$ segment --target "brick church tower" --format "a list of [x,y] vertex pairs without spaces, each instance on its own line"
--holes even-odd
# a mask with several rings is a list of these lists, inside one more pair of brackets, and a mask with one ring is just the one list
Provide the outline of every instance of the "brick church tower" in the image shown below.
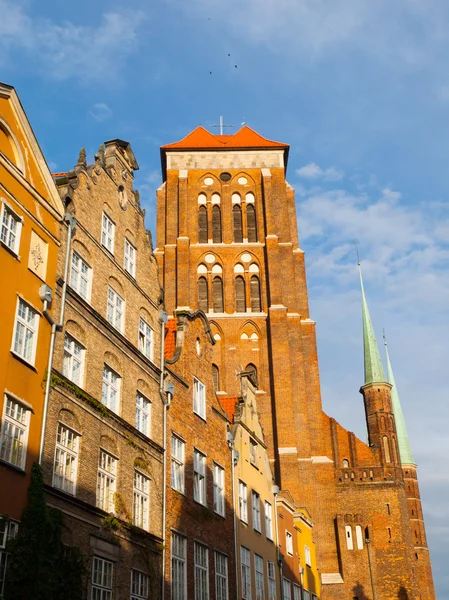
[[361,390],[364,399],[370,443],[365,444],[323,412],[321,402],[315,324],[309,315],[304,258],[298,239],[294,193],[285,179],[289,145],[265,139],[247,126],[232,135],[214,135],[200,127],[178,142],[161,147],[164,182],[157,192],[157,255],[160,265],[168,314],[180,308],[201,309],[207,314],[215,340],[213,374],[218,397],[238,394],[240,370],[254,370],[258,381],[258,407],[278,485],[290,491],[298,505],[307,506],[314,520],[323,599],[342,600],[435,599],[414,462],[404,462],[396,422],[398,411],[393,380],[385,379],[362,287],[366,378]]

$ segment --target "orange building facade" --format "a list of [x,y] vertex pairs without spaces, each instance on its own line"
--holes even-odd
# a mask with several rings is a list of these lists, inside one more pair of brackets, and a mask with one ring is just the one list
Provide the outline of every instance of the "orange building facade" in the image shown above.
[[419,497],[405,481],[397,444],[396,415],[390,395],[392,387],[382,376],[365,382],[361,390],[366,411],[370,445],[363,443],[322,411],[315,326],[309,312],[304,257],[298,238],[294,192],[285,179],[289,145],[267,140],[246,126],[233,135],[214,136],[200,126],[180,142],[161,147],[164,183],[157,192],[157,247],[155,252],[160,264],[167,312],[171,315],[176,309],[205,310],[215,339],[213,365],[218,396],[237,396],[239,371],[253,371],[258,379],[257,403],[277,485],[291,493],[296,506],[307,506],[313,521],[321,583],[320,598],[334,600],[372,598],[379,600],[401,597],[426,600],[434,598],[430,561],[421,513],[419,536],[409,510],[410,496]]

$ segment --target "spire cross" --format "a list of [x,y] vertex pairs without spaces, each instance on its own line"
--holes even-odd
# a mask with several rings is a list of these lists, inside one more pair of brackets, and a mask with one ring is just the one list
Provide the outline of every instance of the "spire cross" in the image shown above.
[[220,135],[223,135],[223,128],[226,127],[234,127],[234,125],[232,124],[224,124],[223,121],[223,116],[220,116],[220,120],[218,125],[211,125],[211,127],[219,127],[220,129]]

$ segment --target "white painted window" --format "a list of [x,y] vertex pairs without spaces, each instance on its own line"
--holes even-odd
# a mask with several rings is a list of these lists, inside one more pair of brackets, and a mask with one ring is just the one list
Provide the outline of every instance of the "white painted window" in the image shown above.
[[293,537],[291,533],[287,531],[286,532],[286,548],[287,554],[292,555],[293,555]]
[[352,527],[350,526],[345,526],[345,531],[347,546],[348,550],[353,550],[353,542]]
[[140,318],[139,322],[138,345],[139,349],[148,359],[153,360],[153,335],[154,337],[153,329],[149,325],[144,319]]
[[310,592],[307,590],[303,589],[303,600],[310,600]]
[[250,463],[254,466],[258,467],[258,456],[257,443],[251,439],[250,440],[250,444],[249,448],[250,454]]
[[103,371],[102,394],[102,403],[114,412],[118,414],[120,397],[121,377],[105,363]]
[[228,600],[228,560],[227,556],[221,553],[216,551],[215,554],[215,573],[216,600]]
[[171,550],[172,550],[171,565],[171,600],[187,600],[187,592],[186,579],[187,575],[186,560],[186,538],[175,533],[172,533],[171,539],[172,543]]
[[364,545],[363,544],[363,537],[362,528],[360,525],[356,525],[356,533],[357,547],[359,550],[363,550]]
[[17,304],[15,324],[13,338],[13,352],[29,363],[33,365],[35,360],[37,341],[39,322],[39,315],[30,305],[20,298],[18,298]]
[[250,550],[242,545],[241,547],[241,567],[242,589],[242,598],[245,600],[251,600],[251,577],[250,554]]
[[270,561],[267,562],[268,580],[268,600],[277,600],[276,580],[276,576],[275,563]]
[[113,288],[109,286],[108,288],[107,311],[107,319],[109,323],[115,327],[118,331],[123,332],[124,315],[125,307],[125,303],[123,299]]
[[146,574],[136,570],[132,568],[131,573],[131,600],[149,600],[149,576]]
[[0,598],[3,597],[4,586],[8,559],[8,554],[5,549],[8,541],[16,537],[19,524],[11,520],[0,517]]
[[285,578],[283,578],[283,599],[286,600],[291,600],[291,585],[289,580]]
[[184,494],[185,484],[184,472],[185,456],[185,443],[177,436],[173,434],[172,437],[171,469],[171,484],[172,488]]
[[312,566],[311,557],[311,552],[310,548],[306,545],[304,547],[305,561],[306,565],[311,567]]
[[301,597],[301,590],[299,586],[295,584],[293,584],[293,600],[302,600]]
[[100,449],[98,473],[97,476],[97,491],[96,506],[109,513],[115,511],[115,500],[117,469],[117,459],[107,452]]
[[209,584],[208,561],[208,548],[200,543],[194,542],[194,573],[195,595],[195,600],[209,600]]
[[272,506],[269,502],[265,501],[265,527],[266,537],[271,540],[273,540],[272,523]]
[[214,469],[213,473],[214,481],[214,511],[220,515],[225,517],[225,501],[224,478],[224,469],[220,466],[214,463]]
[[194,378],[193,392],[194,398],[194,412],[204,419],[206,418],[206,398],[205,387],[203,383],[198,380],[199,379]]
[[261,532],[261,526],[260,503],[260,495],[256,492],[252,490],[252,523],[254,530]]
[[145,530],[149,531],[149,504],[150,482],[149,478],[138,471],[134,471],[133,509],[133,524]]
[[75,496],[78,460],[79,438],[77,433],[61,423],[58,423],[54,464],[53,477],[53,486]]
[[21,469],[25,469],[28,436],[30,417],[30,410],[22,404],[6,394],[4,400],[4,409],[0,441],[0,458],[7,462],[16,466]]
[[13,253],[17,255],[19,254],[20,238],[22,226],[22,218],[17,215],[10,207],[3,202],[2,204],[1,217],[1,228],[0,239]]
[[124,251],[124,269],[132,275],[132,277],[135,277],[136,267],[136,250],[134,246],[125,238]]
[[199,451],[195,449],[194,452],[194,500],[206,506],[206,456]]
[[113,596],[112,594],[113,584],[113,562],[94,556],[93,560],[92,579],[92,587],[91,600],[112,600]]
[[246,484],[239,480],[239,512],[240,520],[248,524],[248,516],[247,495],[247,488]]
[[151,402],[144,396],[140,392],[136,392],[136,429],[137,429],[146,436],[150,436],[151,420]]
[[70,276],[70,285],[85,301],[90,301],[92,277],[92,269],[84,260],[80,255],[73,251],[72,256]]
[[255,554],[254,556],[255,578],[256,596],[256,600],[265,600],[264,574],[264,561],[262,556]]
[[111,219],[109,218],[107,214],[103,212],[102,217],[102,227],[101,242],[103,246],[113,254],[114,252],[115,225]]
[[63,373],[63,374],[77,385],[82,387],[83,383],[84,362],[85,354],[85,348],[76,340],[68,334],[66,334],[64,341]]

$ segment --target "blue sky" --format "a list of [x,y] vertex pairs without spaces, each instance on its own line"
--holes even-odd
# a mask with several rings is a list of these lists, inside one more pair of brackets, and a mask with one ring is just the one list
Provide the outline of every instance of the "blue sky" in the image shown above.
[[354,240],[359,239],[367,296],[379,341],[386,328],[391,357],[416,460],[420,466],[420,483],[438,598],[449,600],[449,540],[448,397],[446,375],[449,358],[449,249],[448,170],[449,150],[449,4],[443,0],[193,0],[60,2],[45,0],[0,0],[0,79],[15,86],[52,170],[63,171],[73,166],[83,145],[91,158],[103,140],[119,137],[130,141],[141,168],[135,180],[147,210],[147,224],[154,231],[154,192],[160,182],[159,145],[178,140],[196,126],[216,124],[221,114],[237,128],[243,121],[265,136],[292,144],[287,177],[296,192],[301,247],[306,251],[312,317],[317,323],[324,408],[364,440],[365,428],[359,387],[363,382],[360,307]]

